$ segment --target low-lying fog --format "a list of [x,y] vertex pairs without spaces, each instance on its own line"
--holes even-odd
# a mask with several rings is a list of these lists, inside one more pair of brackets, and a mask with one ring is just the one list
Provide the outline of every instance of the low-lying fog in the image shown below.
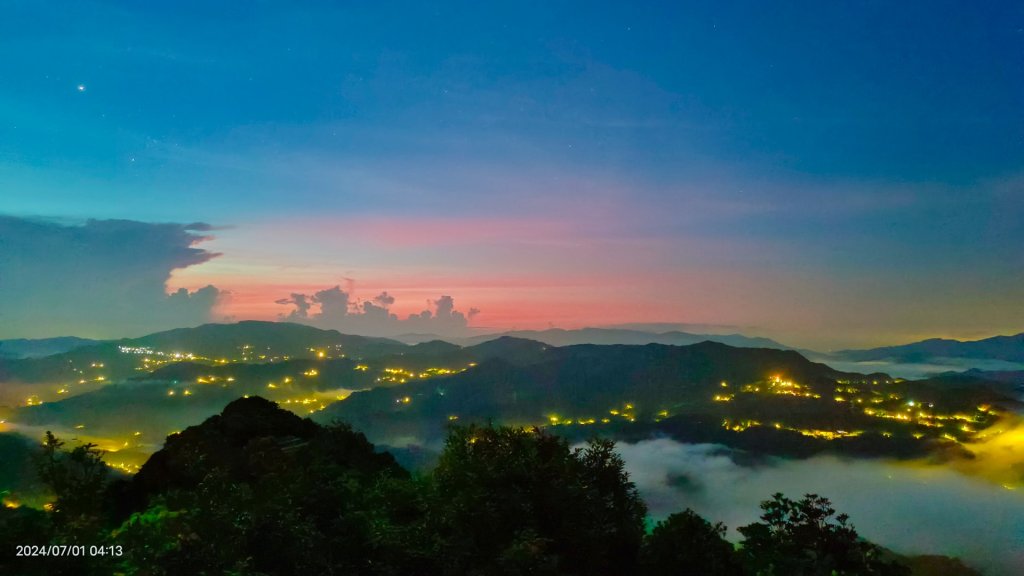
[[729,527],[729,539],[740,539],[735,529],[759,519],[759,503],[779,491],[794,499],[811,492],[830,498],[837,511],[849,514],[853,525],[863,537],[901,553],[954,555],[991,575],[1019,574],[1024,564],[1024,491],[1011,489],[940,466],[820,457],[806,460],[763,459],[755,461],[721,446],[683,444],[667,439],[654,439],[633,444],[621,443],[617,446],[654,519],[690,507],[712,522],[721,521]]
[[930,358],[925,362],[897,362],[881,360],[877,361],[846,361],[825,357],[818,357],[810,356],[812,360],[825,363],[832,368],[840,371],[870,374],[868,373],[882,372],[898,378],[913,379],[926,379],[947,372],[962,372],[973,368],[989,371],[1019,371],[1024,370],[1024,364],[1009,361],[962,358],[948,358],[936,357]]

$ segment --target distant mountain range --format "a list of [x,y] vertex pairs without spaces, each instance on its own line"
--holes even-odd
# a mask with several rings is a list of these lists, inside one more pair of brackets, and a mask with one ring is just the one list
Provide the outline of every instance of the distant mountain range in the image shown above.
[[[789,348],[767,338],[753,338],[740,335],[703,335],[675,331],[658,334],[622,329],[601,329],[520,331],[446,341],[433,335],[407,335],[404,342],[393,339],[356,336],[294,323],[255,321],[244,321],[232,324],[214,324],[164,331],[142,337],[109,341],[95,341],[70,337],[41,340],[4,340],[0,352],[9,346],[10,356],[0,355],[0,382],[63,382],[86,386],[100,378],[107,382],[136,376],[140,369],[139,358],[144,355],[153,359],[152,368],[172,360],[185,360],[262,362],[314,357],[323,353],[327,358],[345,355],[351,358],[377,358],[394,354],[424,357],[433,354],[448,353],[509,337],[551,346],[563,346],[579,344],[659,344],[683,346],[710,340],[738,347],[785,349]],[[477,351],[457,354],[470,361],[485,348]]]
[[1024,333],[972,341],[935,338],[906,344],[865,349],[849,349],[826,353],[792,347],[768,338],[738,334],[698,333],[675,330],[661,332],[623,327],[573,329],[517,330],[466,337],[446,337],[433,334],[403,334],[390,339],[342,334],[334,330],[324,330],[305,325],[282,322],[243,321],[232,324],[209,324],[193,328],[172,329],[138,338],[104,341],[73,337],[0,340],[0,359],[30,359],[66,353],[85,348],[82,354],[93,352],[103,353],[103,347],[130,346],[190,352],[208,357],[235,355],[242,346],[248,345],[254,354],[301,357],[309,352],[309,348],[341,346],[353,355],[373,351],[400,352],[404,346],[440,341],[466,347],[507,336],[539,342],[553,346],[566,346],[582,344],[615,345],[634,345],[657,344],[683,346],[709,341],[737,347],[797,350],[805,355],[849,361],[872,361],[923,362],[933,358],[955,358],[1017,362],[1024,363]]
[[464,346],[470,346],[503,337],[511,337],[532,340],[554,346],[565,346],[583,344],[613,345],[617,344],[630,345],[660,344],[682,346],[708,341],[721,343],[736,347],[786,349],[793,348],[767,338],[751,337],[740,334],[703,334],[678,331],[656,332],[618,328],[588,328],[569,330],[553,328],[544,330],[518,330],[460,338],[451,338],[430,334],[408,334],[395,337],[396,340],[408,343],[418,343],[433,340],[442,340]]
[[[262,363],[314,358],[382,359],[393,355],[404,358],[397,365],[427,368],[443,360],[446,366],[463,366],[486,357],[487,343],[509,338],[533,344],[519,344],[520,353],[530,356],[533,347],[591,345],[649,345],[686,346],[710,341],[741,348],[794,350],[774,340],[737,334],[700,334],[678,331],[657,333],[623,328],[602,328],[529,330],[445,340],[427,334],[407,335],[394,339],[347,335],[306,325],[280,322],[245,321],[232,324],[210,324],[193,328],[169,330],[138,338],[98,341],[70,337],[39,340],[7,340],[0,343],[0,407],[15,406],[35,396],[44,401],[57,399],[56,394],[76,395],[115,382],[147,374],[163,366],[184,361],[211,364]],[[867,367],[869,362],[887,363],[896,374],[913,379],[937,375],[948,369],[1018,370],[1024,365],[1024,334],[968,342],[934,339],[903,345],[861,350],[846,350],[828,354],[797,349],[802,355],[848,372],[886,370],[885,366]],[[352,388],[340,378],[339,387]]]
[[934,358],[958,358],[984,360],[1000,360],[1019,363],[1024,363],[1024,333],[1011,336],[999,336],[973,341],[961,341],[950,339],[930,339],[903,345],[883,347],[863,350],[844,350],[832,353],[830,356],[844,360],[860,362],[867,361],[925,362]]
[[[551,426],[561,434],[584,436],[598,432],[622,439],[665,433],[687,441],[722,443],[760,451],[800,455],[841,446],[856,454],[910,455],[929,450],[943,438],[963,440],[991,423],[993,415],[976,407],[1014,405],[1013,387],[992,382],[981,375],[953,375],[925,381],[897,381],[884,374],[847,373],[810,360],[797,351],[766,347],[737,347],[709,340],[687,345],[649,344],[581,344],[561,346],[507,335],[464,346],[438,340],[409,345],[394,340],[345,335],[298,324],[244,321],[236,324],[216,324],[85,346],[44,358],[0,360],[0,381],[8,380],[4,389],[27,388],[37,397],[14,396],[7,411],[14,426],[53,427],[87,438],[107,439],[103,447],[117,448],[119,456],[148,450],[167,433],[215,413],[237,397],[259,395],[324,423],[336,419],[350,422],[378,442],[398,447],[441,438],[449,422],[488,421],[530,426]],[[623,330],[544,331],[548,336],[622,338]],[[905,414],[918,403],[935,404],[925,412]]]
[[55,338],[33,339],[16,339],[0,340],[0,358],[8,358],[13,359],[42,357],[65,352],[85,346],[96,344],[100,341],[75,337],[57,337]]

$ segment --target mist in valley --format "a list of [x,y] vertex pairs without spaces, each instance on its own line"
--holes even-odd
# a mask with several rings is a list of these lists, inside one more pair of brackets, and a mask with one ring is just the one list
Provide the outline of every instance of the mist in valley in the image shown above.
[[689,507],[713,522],[720,521],[728,526],[730,540],[740,540],[736,528],[756,521],[760,515],[759,503],[779,491],[794,499],[811,492],[830,498],[837,511],[847,513],[861,536],[902,554],[939,554],[955,556],[990,575],[1015,575],[1024,563],[1024,490],[1007,488],[981,477],[972,477],[941,465],[917,462],[901,463],[878,460],[851,460],[828,456],[793,460],[751,456],[716,445],[687,445],[668,439],[653,439],[632,444],[620,443],[617,447],[655,520]]

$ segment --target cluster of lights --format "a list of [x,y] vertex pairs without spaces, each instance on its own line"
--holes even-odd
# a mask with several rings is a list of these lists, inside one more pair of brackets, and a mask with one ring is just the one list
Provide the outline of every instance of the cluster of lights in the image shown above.
[[602,418],[599,420],[592,417],[570,418],[563,418],[556,414],[552,414],[548,416],[549,425],[555,426],[564,425],[562,426],[574,425],[593,425],[599,422],[603,424],[607,424],[611,422],[611,418]]
[[119,346],[118,348],[121,353],[125,354],[148,355],[163,355],[163,353],[158,353],[151,348],[143,347]]
[[401,368],[384,368],[383,371],[384,375],[375,379],[379,382],[402,383],[406,383],[408,379],[411,379],[416,377],[415,373]]
[[723,428],[736,432],[741,432],[752,427],[761,426],[761,422],[749,419],[741,420],[732,420],[727,418],[723,420],[722,425]]
[[[440,376],[456,374],[464,371],[469,368],[458,369],[454,369],[434,367],[424,369],[418,372],[404,368],[392,367],[388,367],[382,369],[383,375],[375,379],[378,382],[385,382],[397,384],[404,384],[411,380],[420,379],[420,380]],[[354,369],[364,371],[369,368],[364,365],[357,365]],[[476,365],[471,363],[469,367]]]
[[[818,399],[822,397],[806,386],[794,382],[786,379],[779,375],[774,375],[768,379],[765,385],[765,390],[768,394]],[[747,385],[742,388],[742,392],[757,393],[761,391],[761,385]]]
[[[880,390],[876,387],[897,383],[901,380],[869,380],[860,381],[838,380],[831,398],[835,403],[868,404],[862,411],[866,416],[932,428],[946,428],[946,422],[956,421],[956,427],[947,430],[956,434],[976,434],[978,425],[984,424],[989,416],[994,416],[989,405],[980,405],[976,414],[941,414],[933,412],[934,404],[918,402],[912,399],[905,400],[900,393]],[[779,375],[773,375],[763,382],[744,385],[740,390],[744,393],[761,393],[818,399],[822,397],[808,387],[783,378]],[[817,438],[832,439],[856,435],[862,433],[837,430],[798,429],[776,423],[776,428],[786,429]],[[724,392],[711,396],[714,402],[730,402],[736,395]],[[920,431],[913,434],[917,438],[924,438],[924,433]],[[731,422],[726,427],[733,430],[738,424]],[[738,425],[745,430],[751,421]],[[721,382],[721,388],[729,388],[727,382]],[[947,434],[942,437],[955,438],[953,434]]]
[[108,465],[112,467],[120,470],[129,474],[134,474],[138,472],[140,468],[138,464],[119,462],[109,462]]
[[292,407],[304,407],[309,414],[326,408],[326,404],[324,404],[322,399],[315,397],[304,397],[306,398],[287,399],[283,401],[283,404]]
[[[550,414],[546,417],[551,426],[581,425],[608,424],[612,422],[613,417],[632,422],[636,422],[636,407],[631,403],[626,403],[620,408],[616,408],[610,409],[608,413],[611,417],[604,417],[598,418],[590,416],[585,416],[563,417],[556,414]],[[658,413],[656,420],[660,420],[660,417],[668,417],[668,411],[664,410]]]
[[840,438],[860,436],[864,431],[827,430],[815,429],[803,429],[786,426],[780,423],[774,423],[775,429],[782,429],[797,432],[805,436],[822,439],[833,440]]
[[[927,407],[911,399],[902,410],[886,410],[874,408],[865,408],[864,413],[871,417],[894,420],[898,422],[939,429],[946,428],[947,423],[953,424],[956,431],[969,435],[975,435],[978,431],[975,425],[984,424],[988,416],[996,416],[989,405],[979,405],[975,414],[954,413],[950,414],[938,414],[929,412],[928,409],[934,408],[934,404],[927,404]],[[961,441],[952,434],[946,432],[941,435],[942,438],[956,442]],[[923,438],[923,433],[914,433],[914,438]],[[983,437],[988,434],[981,434],[978,438]]]

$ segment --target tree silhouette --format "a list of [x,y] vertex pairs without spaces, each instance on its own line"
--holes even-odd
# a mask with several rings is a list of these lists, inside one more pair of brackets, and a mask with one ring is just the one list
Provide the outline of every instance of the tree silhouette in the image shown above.
[[749,571],[756,575],[828,576],[859,575],[902,576],[910,573],[903,566],[881,560],[881,548],[859,538],[846,513],[838,515],[828,499],[814,494],[808,494],[801,500],[795,502],[776,492],[770,500],[762,502],[761,521],[737,529],[744,537],[742,552]]
[[670,516],[644,536],[645,507],[610,440],[595,439],[575,449],[565,439],[537,429],[472,425],[452,427],[436,468],[420,476],[411,475],[346,424],[322,426],[284,411],[264,399],[251,398],[234,401],[220,414],[169,438],[132,479],[109,482],[101,451],[89,443],[69,449],[49,431],[37,457],[38,472],[55,496],[49,511],[0,508],[0,544],[10,550],[21,544],[121,545],[125,556],[98,558],[0,559],[0,573],[53,576],[219,574],[262,576],[301,574],[340,574],[362,576],[614,576],[631,574],[687,576],[906,576],[906,568],[881,559],[881,549],[860,538],[845,514],[837,514],[828,499],[811,494],[795,502],[778,493],[762,504],[761,521],[738,529],[745,539],[738,553],[724,538],[725,526],[708,522],[690,509]]
[[672,515],[657,524],[645,541],[642,556],[643,574],[650,576],[741,576],[743,572],[732,544],[725,540],[726,527],[720,523],[712,524],[691,510],[687,510]]
[[433,476],[434,488],[430,529],[437,535],[447,574],[507,574],[524,572],[595,575],[628,573],[634,567],[643,535],[643,520],[646,510],[610,441],[592,441],[586,448],[571,450],[565,440],[535,429],[469,426],[453,428]]
[[67,533],[90,534],[102,519],[102,495],[107,484],[109,469],[103,461],[103,452],[92,443],[87,443],[76,446],[69,451],[64,450],[64,442],[55,437],[50,431],[46,431],[41,453],[37,457],[37,471],[39,478],[53,492],[55,499],[51,505],[54,524]]

